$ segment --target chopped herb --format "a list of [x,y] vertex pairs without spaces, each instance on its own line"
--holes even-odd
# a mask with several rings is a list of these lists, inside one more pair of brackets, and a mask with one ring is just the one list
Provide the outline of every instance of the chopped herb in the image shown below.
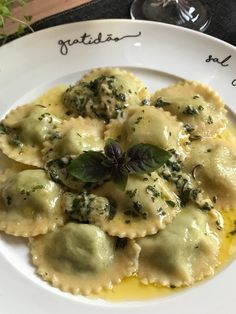
[[138,201],[134,201],[132,205],[132,208],[129,209],[124,212],[125,215],[130,216],[134,218],[139,218],[146,219],[147,217],[147,213],[143,211],[143,205]]
[[190,105],[186,106],[187,107],[183,110],[183,114],[190,115],[194,115],[199,114],[198,110],[194,107]]
[[186,123],[185,125],[184,123],[184,127],[187,132],[191,132],[195,130],[194,129],[190,124]]
[[31,191],[34,192],[40,189],[43,189],[45,187],[42,185],[37,185],[33,187]]
[[193,95],[193,99],[197,99],[201,97],[199,95],[195,95],[194,97]]
[[157,213],[158,212],[160,216],[165,216],[166,214],[166,213],[163,209],[162,207],[161,207],[157,209]]
[[142,100],[141,104],[142,106],[146,106],[150,104],[150,100],[146,99]]
[[202,192],[201,189],[197,188],[195,189],[191,189],[190,194],[191,199],[193,199],[195,201],[200,193]]
[[17,147],[22,147],[23,144],[20,140],[18,135],[17,135],[9,140],[9,144]]
[[120,93],[116,95],[116,99],[121,101],[124,102],[126,101],[126,95],[124,93]]
[[138,117],[134,124],[139,124],[140,122],[143,118],[144,117]]
[[158,192],[154,186],[148,185],[146,189],[146,191],[151,197],[152,201],[156,200],[154,199],[160,196],[160,192]]
[[163,178],[167,181],[170,181],[171,177],[171,174],[170,173],[165,171],[164,169],[161,174]]
[[208,117],[207,123],[209,124],[213,124],[214,123],[212,118],[213,117],[209,116]]
[[213,196],[212,201],[213,199],[213,203],[216,203],[217,201],[217,196]]
[[55,132],[51,134],[48,138],[49,141],[52,141],[56,139],[61,139],[62,137],[59,132]]
[[9,128],[9,127],[5,125],[1,122],[0,125],[0,134],[10,134],[11,130],[11,128]]
[[167,160],[166,165],[173,171],[179,172],[181,170],[181,166],[180,163],[179,163],[175,161],[173,161]]
[[201,105],[199,105],[198,108],[199,111],[203,111],[204,109],[205,108]]
[[235,229],[231,231],[228,233],[231,235],[236,235],[236,229]]
[[223,228],[218,220],[216,222],[216,226],[218,230],[222,230]]
[[141,211],[143,208],[142,204],[138,201],[134,201],[133,204],[133,208],[137,211]]
[[10,206],[12,202],[12,200],[11,196],[7,196],[7,205]]
[[191,141],[201,140],[203,138],[199,135],[190,135],[189,138]]
[[[39,118],[38,116],[38,120],[42,121],[43,119],[50,116],[52,115],[51,114],[46,112],[47,113],[42,114]],[[52,121],[52,119],[52,117],[49,118],[51,118],[50,122],[51,120],[51,122],[48,123],[51,123]]]
[[176,203],[170,200],[167,200],[166,202],[170,207],[174,208],[176,205]]
[[202,210],[211,211],[211,210],[213,207],[207,202],[205,202],[201,208]]
[[126,193],[130,198],[133,198],[135,195],[137,191],[137,188],[133,190],[127,190]]
[[169,149],[168,151],[173,155],[175,156],[178,155],[175,149]]
[[172,104],[168,102],[163,100],[162,97],[161,97],[157,98],[157,99],[154,104],[155,107],[163,107],[171,105]]

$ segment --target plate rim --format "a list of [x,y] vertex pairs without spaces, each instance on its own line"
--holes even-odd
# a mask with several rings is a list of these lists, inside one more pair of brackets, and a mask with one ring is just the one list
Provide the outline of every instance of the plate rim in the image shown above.
[[[165,28],[166,29],[174,29],[179,31],[177,32],[190,33],[194,33],[194,36],[203,36],[204,38],[208,37],[209,39],[214,41],[224,46],[228,49],[228,48],[233,49],[236,54],[236,47],[224,41],[209,35],[195,31],[172,25],[163,23],[159,23],[150,21],[146,21],[123,19],[103,19],[101,20],[95,20],[75,22],[56,26],[40,30],[32,34],[27,35],[8,43],[0,48],[0,55],[3,49],[10,49],[15,44],[21,42],[26,38],[32,40],[36,37],[41,36],[42,33],[46,33],[56,29],[61,29],[73,26],[77,24],[79,25],[84,24],[82,25],[90,24],[108,23],[127,22],[131,24],[152,25],[157,25]],[[121,309],[125,309],[129,310],[132,308],[136,308],[141,306],[144,307],[148,306],[148,309],[154,306],[154,308],[158,308],[158,304],[164,304],[166,298],[162,298],[157,300],[130,302],[120,302],[114,304]],[[102,309],[105,306],[112,307],[113,309],[113,305],[108,305],[106,301],[104,306],[103,302],[96,305],[102,305]],[[217,273],[216,277],[221,277],[221,275]],[[91,308],[89,307],[88,312],[90,312]],[[144,304],[148,302],[151,305]],[[231,264],[228,268],[232,268]],[[225,271],[221,270],[221,271],[222,274]],[[94,313],[98,310],[95,309]]]
[[206,33],[179,26],[176,25],[159,22],[145,20],[121,19],[117,19],[95,19],[83,21],[79,21],[62,24],[49,27],[41,29],[31,33],[23,35],[23,36],[12,40],[12,41],[8,42],[0,47],[0,52],[3,47],[9,47],[15,43],[24,40],[25,38],[30,39],[28,38],[33,38],[39,34],[45,33],[49,31],[49,32],[53,29],[57,28],[58,29],[63,28],[66,26],[70,27],[70,26],[78,24],[80,25],[85,24],[87,24],[100,23],[98,22],[105,23],[128,22],[129,23],[141,24],[160,25],[161,27],[173,29],[184,32],[194,33],[196,35],[200,37],[208,37],[208,38],[225,46],[236,51],[236,46],[223,40]]

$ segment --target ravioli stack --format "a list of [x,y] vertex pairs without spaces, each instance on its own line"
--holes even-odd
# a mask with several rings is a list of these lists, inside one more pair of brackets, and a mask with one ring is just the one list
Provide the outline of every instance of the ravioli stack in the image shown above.
[[[221,233],[224,225],[220,210],[236,208],[236,154],[224,137],[227,121],[223,102],[216,92],[197,82],[184,82],[156,91],[152,96],[143,83],[131,73],[117,68],[104,68],[91,71],[74,85],[67,88],[59,87],[51,90],[31,104],[20,106],[10,111],[0,123],[0,145],[4,170],[0,177],[1,204],[0,209],[0,230],[12,235],[29,238],[32,261],[41,277],[59,289],[75,294],[90,295],[104,289],[110,289],[125,277],[137,275],[144,284],[152,283],[169,287],[178,287],[191,285],[207,276],[212,276],[219,263],[218,258],[221,242]],[[109,179],[96,183],[85,183],[70,174],[68,168],[73,160],[86,151],[103,152],[107,139],[116,140],[124,151],[140,143],[155,145],[169,152],[171,157],[161,168],[150,173],[129,175],[125,191]]]

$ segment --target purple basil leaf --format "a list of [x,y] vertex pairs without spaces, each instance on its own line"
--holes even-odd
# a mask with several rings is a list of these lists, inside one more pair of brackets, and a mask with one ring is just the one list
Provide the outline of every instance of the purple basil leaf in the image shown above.
[[104,150],[105,154],[109,159],[114,160],[119,160],[122,156],[122,151],[120,146],[118,142],[112,139],[108,139],[106,142],[106,144]]

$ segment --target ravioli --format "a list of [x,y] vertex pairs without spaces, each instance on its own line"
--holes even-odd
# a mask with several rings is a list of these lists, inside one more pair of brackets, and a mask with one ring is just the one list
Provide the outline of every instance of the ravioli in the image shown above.
[[0,230],[13,235],[27,237],[45,233],[59,225],[62,225],[64,221],[64,215],[61,206],[61,200],[62,190],[57,184],[50,180],[48,178],[44,170],[35,169],[37,170],[24,170],[10,175],[11,171],[9,170],[6,175],[1,175],[0,195],[1,199],[0,212]]
[[[116,68],[99,68],[89,72],[77,83],[68,87],[61,85],[51,89],[29,104],[12,109],[0,123],[0,199],[0,231],[16,236],[29,237],[32,260],[39,275],[53,286],[72,294],[91,295],[105,289],[110,289],[126,277],[133,276],[144,284],[155,283],[150,289],[164,289],[187,286],[214,274],[219,264],[224,262],[221,256],[228,250],[228,260],[235,248],[228,244],[235,233],[234,209],[236,205],[236,156],[235,135],[231,132],[223,102],[217,93],[201,83],[190,81],[181,82],[158,91],[151,97],[143,82],[128,71]],[[111,293],[116,294],[115,288]]]
[[103,150],[104,146],[103,134],[104,132],[104,124],[100,121],[94,119],[78,117],[77,119],[72,118],[69,120],[65,120],[59,125],[57,127],[51,137],[43,143],[44,147],[42,153],[44,157],[44,160],[48,160],[57,159],[67,156],[76,156],[80,155],[83,151],[91,150],[98,151]]
[[200,280],[207,276],[213,275],[218,264],[218,257],[220,245],[219,231],[217,228],[222,222],[222,217],[217,211],[210,213],[203,211],[190,204],[177,215],[171,224],[167,225],[165,229],[159,232],[155,235],[142,238],[136,240],[141,247],[138,274],[144,284],[153,283],[160,284],[164,286],[180,287],[186,285],[191,285],[195,282]]
[[103,230],[111,235],[115,236],[132,238],[144,236],[150,234],[154,234],[159,230],[165,228],[166,225],[171,222],[174,217],[179,211],[179,201],[176,195],[163,180],[154,171],[150,176],[137,174],[129,176],[125,192],[121,190],[113,183],[108,181],[101,186],[93,190],[92,193],[109,200],[109,206],[105,206],[104,201],[102,207],[93,212],[90,217],[92,223],[99,226]]
[[44,107],[40,105],[24,105],[12,110],[1,122],[0,143],[0,147],[7,156],[17,161],[22,163],[40,167],[43,166],[41,150],[43,146],[43,142],[52,134],[55,128],[61,121],[60,119],[53,115]]
[[164,88],[155,92],[151,99],[151,104],[156,107],[162,108],[166,111],[168,111],[172,114],[177,116],[178,120],[182,121],[186,129],[190,134],[191,138],[195,139],[199,137],[208,138],[214,137],[222,133],[226,126],[227,121],[226,116],[226,112],[223,101],[218,94],[207,86],[194,81],[185,81],[175,85]]
[[105,134],[106,139],[110,137],[117,139],[125,149],[140,143],[151,144],[156,145],[166,150],[174,150],[184,159],[188,151],[188,136],[184,131],[182,123],[176,121],[176,119],[167,112],[163,111],[162,109],[158,109],[151,106],[132,106],[125,111],[124,118],[122,121],[112,120],[110,124],[108,125]]
[[139,104],[142,102],[147,102],[149,98],[149,94],[143,83],[130,72],[116,68],[102,68],[100,69],[94,70],[84,76],[79,82],[74,85],[69,87],[63,95],[63,102],[66,108],[70,111],[72,116],[76,117],[79,115],[84,117],[88,116],[92,118],[96,118],[108,121],[112,118],[116,118],[122,115],[123,110],[130,105]]
[[54,286],[62,290],[77,294],[87,295],[99,292],[102,288],[110,289],[124,277],[132,275],[137,269],[137,262],[140,249],[132,240],[123,239],[123,240],[106,235],[103,231],[96,226],[85,224],[69,223],[56,231],[43,236],[38,237],[30,241],[31,252],[33,262],[37,268],[37,273]]
[[55,182],[61,185],[65,188],[68,188],[73,190],[80,191],[82,190],[85,184],[76,178],[69,174],[68,169],[68,167],[73,159],[69,156],[58,159],[56,159],[48,161],[45,165],[45,169],[49,177]]
[[188,171],[192,171],[197,182],[207,195],[214,201],[215,205],[221,209],[231,209],[236,207],[236,150],[234,150],[224,141],[220,139],[210,139],[202,141],[196,141],[191,144],[191,151],[189,157],[185,162],[185,166]]

